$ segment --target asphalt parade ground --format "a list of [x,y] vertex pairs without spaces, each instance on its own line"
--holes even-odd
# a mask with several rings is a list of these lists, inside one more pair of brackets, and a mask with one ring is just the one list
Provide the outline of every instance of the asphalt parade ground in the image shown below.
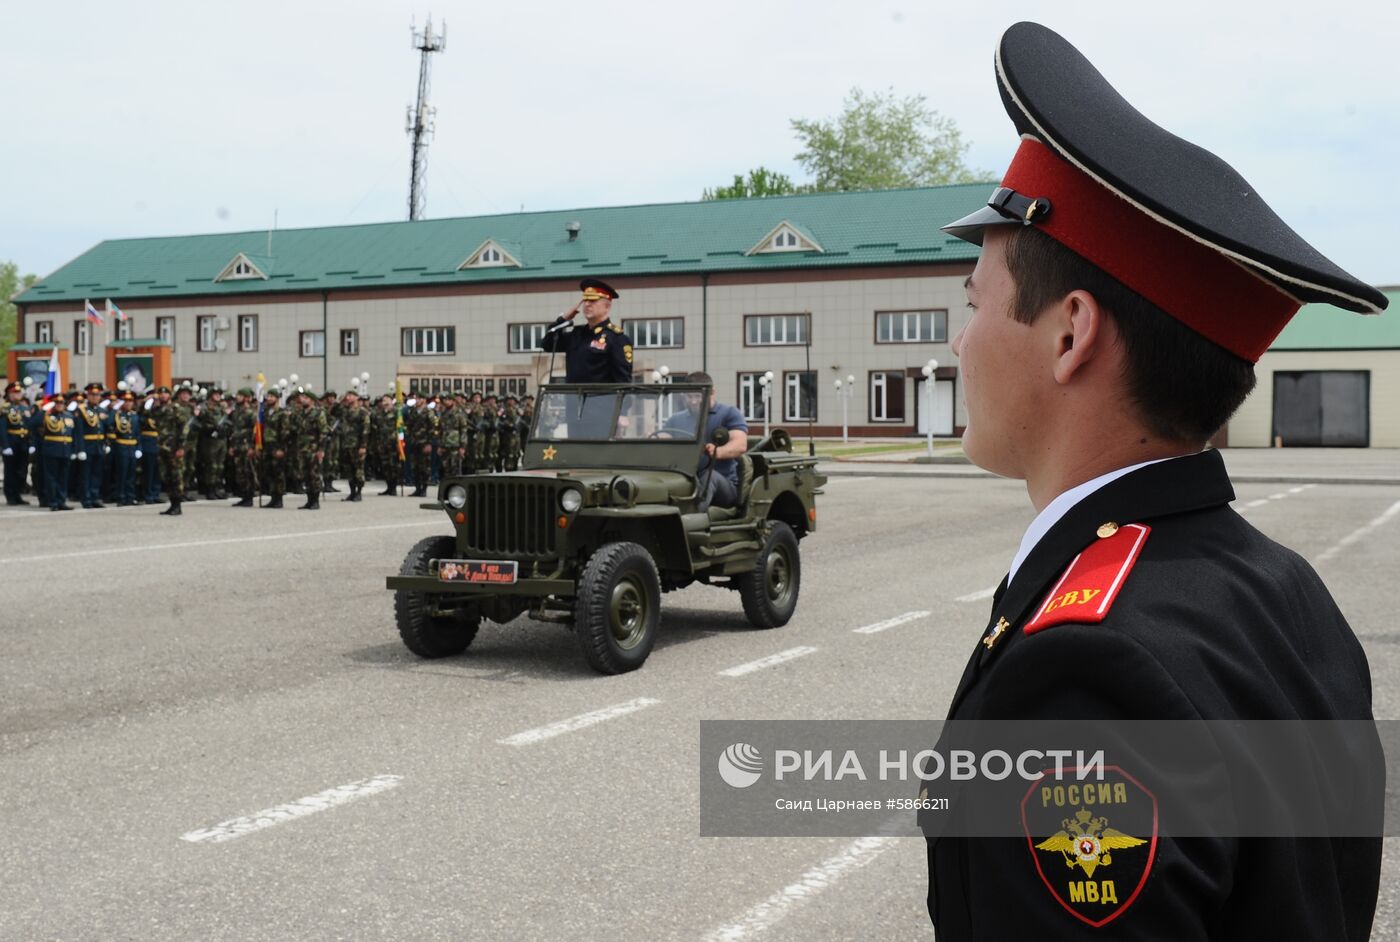
[[[1032,515],[1021,484],[989,478],[834,476],[819,500],[819,530],[802,544],[803,582],[797,615],[784,629],[749,629],[735,594],[701,586],[664,596],[661,640],[642,670],[611,678],[592,673],[566,629],[522,618],[504,627],[487,624],[464,657],[419,661],[398,642],[385,580],[417,539],[447,530],[445,515],[418,509],[417,499],[367,497],[356,505],[327,494],[320,512],[245,510],[200,500],[172,519],[147,506],[55,515],[25,507],[0,511],[0,834],[0,937],[8,939],[427,939],[772,940],[926,938],[924,842],[909,838],[703,838],[698,835],[699,722],[704,719],[942,719],[968,653],[982,632],[990,596]],[[1313,562],[1368,650],[1377,718],[1400,719],[1400,631],[1396,627],[1396,563],[1400,558],[1400,483],[1320,483],[1347,472],[1343,453],[1284,483],[1237,483],[1238,511]],[[1388,839],[1374,939],[1400,939],[1400,840]]]

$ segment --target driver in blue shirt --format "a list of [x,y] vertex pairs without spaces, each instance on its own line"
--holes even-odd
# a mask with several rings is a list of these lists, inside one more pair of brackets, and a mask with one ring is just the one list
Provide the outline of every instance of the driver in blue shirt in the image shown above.
[[[747,425],[741,412],[732,405],[718,403],[712,378],[705,372],[692,372],[686,378],[685,382],[710,384],[709,406],[704,435],[704,456],[697,470],[698,482],[705,490],[701,496],[700,509],[711,507],[734,508],[738,502],[738,467],[736,459],[748,450]],[[695,416],[701,407],[702,393],[686,393],[687,411],[674,414],[665,424],[664,429],[684,432],[688,438],[695,426]],[[729,439],[722,447],[712,443],[715,431],[722,427],[729,430]],[[673,437],[664,430],[661,437]]]

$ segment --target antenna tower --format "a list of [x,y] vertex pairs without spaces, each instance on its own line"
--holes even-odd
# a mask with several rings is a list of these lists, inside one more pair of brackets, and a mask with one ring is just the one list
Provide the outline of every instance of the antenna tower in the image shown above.
[[410,106],[407,112],[406,131],[412,142],[412,156],[410,189],[408,202],[410,222],[421,218],[426,208],[426,196],[424,190],[428,141],[434,130],[435,109],[428,104],[431,64],[430,55],[444,50],[446,45],[446,25],[444,21],[440,33],[434,33],[430,15],[422,32],[411,25],[412,46],[421,53],[416,106]]

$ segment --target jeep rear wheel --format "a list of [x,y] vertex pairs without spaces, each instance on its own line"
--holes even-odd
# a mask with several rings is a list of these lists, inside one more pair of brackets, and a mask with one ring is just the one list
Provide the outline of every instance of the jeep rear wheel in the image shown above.
[[[394,608],[398,630],[405,645],[412,653],[424,658],[438,658],[459,654],[473,642],[480,624],[480,613],[473,607],[466,607],[446,615],[433,615],[435,603],[442,597],[427,593],[398,590],[395,594]],[[428,574],[430,561],[434,559],[452,558],[455,554],[455,540],[449,536],[433,536],[420,541],[408,552],[399,574],[420,576]]]
[[798,541],[788,524],[775,520],[751,571],[736,578],[746,616],[755,628],[772,628],[785,625],[795,612],[800,588],[801,570]]
[[580,579],[575,611],[575,628],[586,659],[595,670],[607,674],[617,674],[636,669],[645,662],[655,642],[660,620],[660,584],[655,564],[646,549],[635,543],[623,542],[604,545],[587,561]]

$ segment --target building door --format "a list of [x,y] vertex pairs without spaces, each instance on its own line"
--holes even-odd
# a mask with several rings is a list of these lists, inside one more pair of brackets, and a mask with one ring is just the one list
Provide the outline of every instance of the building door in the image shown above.
[[1285,446],[1344,446],[1365,447],[1369,445],[1369,371],[1291,371],[1274,373],[1273,434]]
[[931,414],[928,406],[927,379],[921,378],[916,383],[918,423],[917,427],[919,435],[927,435],[929,427],[928,423],[932,420],[933,434],[939,436],[952,436],[954,432],[954,380],[935,380],[933,408]]

